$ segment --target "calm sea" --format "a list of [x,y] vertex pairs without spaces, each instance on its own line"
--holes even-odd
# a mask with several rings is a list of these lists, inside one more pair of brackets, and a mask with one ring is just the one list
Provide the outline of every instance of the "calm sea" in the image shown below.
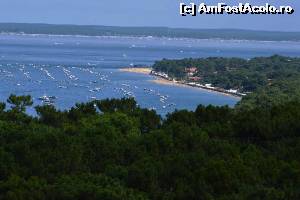
[[205,57],[214,56],[250,58],[256,56],[269,56],[273,54],[300,56],[300,42],[269,42],[247,41],[199,40],[143,37],[139,38],[125,37],[93,37],[71,36],[23,35],[0,34],[0,101],[5,101],[11,93],[19,95],[30,94],[34,99],[35,106],[42,103],[38,98],[44,95],[56,96],[55,105],[61,109],[68,109],[77,102],[84,102],[95,99],[129,97],[133,96],[141,107],[156,109],[158,113],[163,115],[176,109],[186,109],[193,110],[200,104],[226,105],[234,106],[238,99],[220,94],[193,88],[159,85],[150,81],[154,78],[147,75],[121,72],[117,69],[133,64],[142,65],[151,65],[156,60],[167,58]]

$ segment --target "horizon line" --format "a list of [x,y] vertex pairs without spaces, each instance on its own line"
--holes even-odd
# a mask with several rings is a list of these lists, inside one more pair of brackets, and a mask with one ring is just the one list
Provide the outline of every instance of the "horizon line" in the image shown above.
[[160,26],[131,26],[111,25],[105,25],[85,24],[72,24],[64,23],[60,24],[54,23],[34,22],[0,22],[0,24],[17,24],[36,25],[40,25],[59,26],[84,26],[89,27],[87,26],[94,27],[107,27],[126,28],[156,28],[175,29],[195,30],[220,30],[218,31],[227,30],[245,31],[254,32],[268,32],[288,33],[300,33],[300,31],[294,31],[274,30],[269,30],[253,29],[249,29],[229,28],[198,28],[180,27]]

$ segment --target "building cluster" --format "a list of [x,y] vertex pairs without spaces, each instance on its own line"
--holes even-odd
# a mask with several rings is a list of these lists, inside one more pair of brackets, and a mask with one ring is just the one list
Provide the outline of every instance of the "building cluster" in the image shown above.
[[242,96],[246,96],[246,94],[242,93],[237,90],[233,89],[225,90],[227,89],[212,86],[212,84],[202,84],[195,82],[193,82],[185,81],[184,84],[195,87],[197,87],[210,90],[219,92],[232,95],[242,97]]
[[195,67],[188,67],[190,68],[185,68],[185,71],[187,75],[187,79],[191,81],[199,82],[201,79],[201,77],[197,76],[196,75],[198,71],[199,70]]

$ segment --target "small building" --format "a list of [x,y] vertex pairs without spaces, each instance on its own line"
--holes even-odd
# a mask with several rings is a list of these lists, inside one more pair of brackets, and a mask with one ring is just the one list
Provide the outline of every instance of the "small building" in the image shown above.
[[226,90],[230,93],[238,93],[238,90],[232,89]]
[[205,84],[205,87],[210,89],[214,89],[215,87],[212,86],[212,84]]
[[187,67],[189,68],[185,68],[185,72],[190,73],[197,73],[198,69],[195,67]]

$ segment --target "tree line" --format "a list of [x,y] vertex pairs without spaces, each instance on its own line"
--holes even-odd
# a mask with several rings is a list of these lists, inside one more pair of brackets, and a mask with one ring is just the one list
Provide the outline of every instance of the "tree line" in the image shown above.
[[31,97],[11,95],[5,103],[0,103],[0,199],[14,200],[29,199],[47,200],[62,199],[66,200],[93,199],[113,200],[118,199],[170,199],[237,200],[263,200],[300,199],[300,102],[291,101],[284,104],[243,110],[234,108],[199,105],[195,111],[177,110],[163,118],[154,111],[138,107],[134,99],[107,99],[77,104],[69,110],[60,111],[53,106],[36,106],[37,117],[26,114],[26,108],[33,105]]

